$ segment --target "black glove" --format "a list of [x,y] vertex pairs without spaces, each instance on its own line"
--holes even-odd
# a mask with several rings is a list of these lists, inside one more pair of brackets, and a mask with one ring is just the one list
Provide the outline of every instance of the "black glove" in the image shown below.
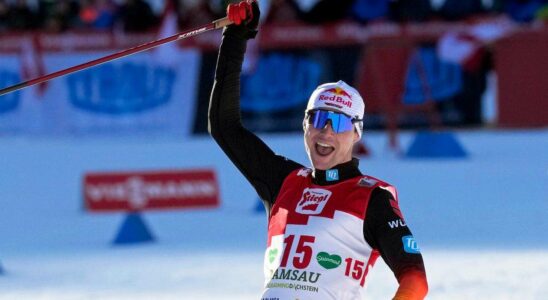
[[251,39],[255,37],[258,31],[257,31],[260,15],[259,7],[256,0],[246,0],[238,3],[230,4],[227,8],[227,16],[234,24],[225,27],[223,34],[237,37],[243,39]]

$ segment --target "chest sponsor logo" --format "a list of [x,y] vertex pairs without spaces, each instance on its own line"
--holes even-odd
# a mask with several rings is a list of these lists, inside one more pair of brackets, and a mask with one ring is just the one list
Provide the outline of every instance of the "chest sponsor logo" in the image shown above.
[[304,282],[315,283],[317,282],[321,275],[320,273],[306,271],[302,270],[290,269],[279,268],[274,272],[272,279],[280,279],[287,280]]
[[342,261],[341,257],[339,255],[333,254],[332,255],[326,252],[321,252],[317,254],[316,258],[319,264],[326,269],[332,269],[336,268],[340,266]]
[[277,248],[273,248],[268,250],[268,262],[272,264],[278,256],[278,252],[279,252]]
[[312,215],[316,215],[321,213],[332,193],[332,192],[324,189],[310,188],[305,188],[303,192],[302,196],[300,200],[297,204],[296,211],[301,214]]
[[403,236],[402,239],[404,250],[406,253],[415,254],[420,254],[420,250],[417,243],[415,239],[412,235],[406,235],[408,236]]

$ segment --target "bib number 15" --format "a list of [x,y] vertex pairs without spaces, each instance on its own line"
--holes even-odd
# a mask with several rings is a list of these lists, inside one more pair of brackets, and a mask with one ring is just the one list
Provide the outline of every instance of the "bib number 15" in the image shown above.
[[310,263],[311,259],[313,255],[313,251],[311,246],[315,241],[315,237],[306,235],[298,236],[297,239],[297,243],[293,253],[292,251],[293,245],[295,241],[296,235],[290,235],[285,238],[284,243],[284,249],[282,259],[280,265],[282,267],[286,267],[290,256],[292,253],[292,262],[294,267],[298,269],[303,269],[307,267]]
[[368,267],[366,263],[362,261],[358,260],[355,260],[351,258],[346,258],[345,261],[346,265],[345,272],[345,276],[347,276],[359,281],[361,286],[364,286],[365,280],[365,278],[368,272]]

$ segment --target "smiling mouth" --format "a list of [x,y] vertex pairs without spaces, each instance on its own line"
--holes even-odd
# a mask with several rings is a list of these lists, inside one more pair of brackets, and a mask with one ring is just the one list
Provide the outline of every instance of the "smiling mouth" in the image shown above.
[[335,149],[334,147],[324,143],[318,142],[314,144],[316,145],[315,146],[316,152],[321,156],[326,156],[332,153]]

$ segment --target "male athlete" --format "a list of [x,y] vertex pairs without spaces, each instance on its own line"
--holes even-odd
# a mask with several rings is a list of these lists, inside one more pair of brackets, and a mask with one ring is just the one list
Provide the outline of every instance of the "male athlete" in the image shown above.
[[423,260],[416,243],[400,212],[395,188],[381,180],[362,174],[358,168],[358,160],[352,157],[353,144],[360,140],[363,128],[364,102],[357,91],[342,81],[320,85],[310,96],[303,123],[305,147],[313,168],[307,168],[298,163],[276,154],[255,135],[242,126],[239,107],[240,76],[247,40],[256,37],[259,11],[256,1],[248,0],[227,7],[228,17],[235,23],[224,29],[209,107],[209,131],[225,153],[253,186],[263,201],[268,213],[268,237],[264,260],[265,288],[262,294],[262,300],[287,300],[362,299],[364,292],[364,286],[368,272],[380,255],[393,272],[399,284],[393,299],[424,299],[428,289]]

